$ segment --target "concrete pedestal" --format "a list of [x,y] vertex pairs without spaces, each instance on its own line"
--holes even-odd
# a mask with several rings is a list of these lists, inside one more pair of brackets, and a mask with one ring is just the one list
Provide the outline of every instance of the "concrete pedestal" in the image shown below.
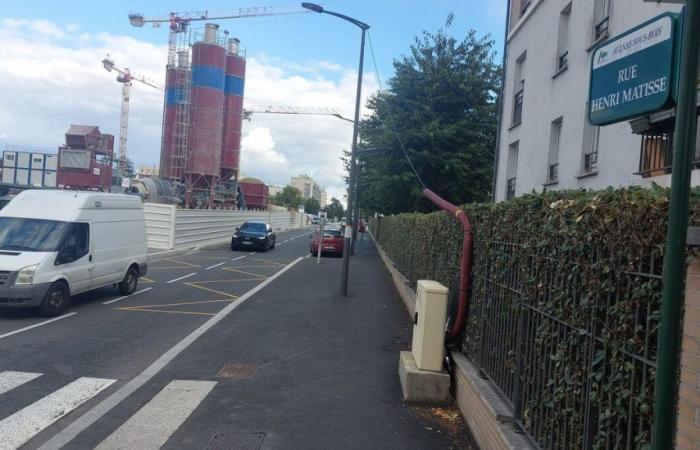
[[404,401],[418,403],[446,403],[449,397],[450,375],[444,372],[437,372],[421,370],[417,368],[413,354],[409,351],[402,351],[400,354],[399,369],[399,376],[402,388]]

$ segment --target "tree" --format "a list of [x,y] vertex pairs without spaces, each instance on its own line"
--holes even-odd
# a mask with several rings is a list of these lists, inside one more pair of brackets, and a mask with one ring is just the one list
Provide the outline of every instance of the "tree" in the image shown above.
[[307,198],[304,203],[304,207],[305,213],[309,214],[313,214],[316,215],[320,209],[320,205],[319,201],[313,198]]
[[296,208],[305,203],[300,191],[296,188],[289,185],[284,187],[282,191],[277,193],[269,199],[270,203],[280,206]]
[[344,216],[344,209],[338,198],[332,197],[329,205],[325,208],[327,213],[327,217],[332,220],[333,219],[339,219]]
[[[360,124],[361,144],[358,155],[360,187],[359,200],[364,209],[386,213],[434,210],[431,203],[422,198],[420,185],[400,146],[399,139],[403,142],[405,150],[426,186],[448,200],[456,204],[487,200],[490,191],[493,161],[498,119],[496,97],[500,84],[500,67],[494,62],[493,41],[489,36],[478,38],[474,30],[469,31],[464,39],[459,41],[442,29],[435,33],[424,32],[422,38],[416,38],[409,55],[394,61],[395,74],[388,82],[388,89],[371,97],[367,105],[373,114]],[[451,15],[446,26],[451,25]]]

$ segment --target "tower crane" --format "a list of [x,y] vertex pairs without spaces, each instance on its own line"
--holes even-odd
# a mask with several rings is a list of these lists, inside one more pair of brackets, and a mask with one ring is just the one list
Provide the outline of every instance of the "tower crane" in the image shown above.
[[164,87],[159,83],[137,74],[133,73],[127,68],[122,68],[116,65],[114,61],[108,56],[102,60],[103,67],[110,72],[114,71],[118,74],[116,80],[122,84],[122,96],[120,126],[118,161],[118,176],[122,178],[125,174],[127,149],[127,136],[130,93],[131,87],[134,80],[149,86],[164,91]]
[[255,7],[241,8],[231,11],[219,11],[211,12],[207,11],[181,12],[171,12],[167,16],[155,17],[146,17],[142,14],[138,13],[130,13],[128,17],[131,25],[137,27],[143,27],[146,23],[150,23],[155,28],[159,27],[166,22],[169,26],[168,61],[167,63],[168,67],[175,67],[177,36],[178,33],[183,33],[187,30],[190,23],[196,21],[205,21],[234,19],[252,17],[298,14],[307,13],[311,11],[294,7],[276,6],[270,6],[268,7]]

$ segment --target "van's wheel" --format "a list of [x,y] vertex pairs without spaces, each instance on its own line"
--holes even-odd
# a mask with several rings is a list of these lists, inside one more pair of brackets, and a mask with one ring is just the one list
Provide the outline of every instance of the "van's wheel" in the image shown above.
[[45,295],[44,299],[39,307],[39,312],[42,316],[51,317],[60,316],[68,306],[70,299],[70,295],[69,290],[66,284],[62,282],[56,282],[50,287]]
[[266,237],[264,244],[262,248],[262,252],[266,252],[268,251],[270,247],[270,243],[268,239]]
[[138,281],[138,273],[134,267],[130,267],[127,272],[122,282],[118,284],[119,293],[122,295],[130,295],[134,293],[137,287]]
[[273,239],[272,244],[270,248],[273,249],[275,248],[276,243],[276,239],[277,238]]

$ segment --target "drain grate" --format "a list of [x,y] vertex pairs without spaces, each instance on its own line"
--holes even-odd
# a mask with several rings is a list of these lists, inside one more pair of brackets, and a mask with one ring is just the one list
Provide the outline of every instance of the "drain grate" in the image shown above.
[[205,450],[259,450],[262,446],[265,436],[265,432],[228,432],[226,433],[218,433],[213,436],[208,443]]
[[224,365],[220,370],[216,376],[220,378],[247,379],[252,378],[255,374],[257,370],[257,365],[253,364],[245,364],[229,362]]

